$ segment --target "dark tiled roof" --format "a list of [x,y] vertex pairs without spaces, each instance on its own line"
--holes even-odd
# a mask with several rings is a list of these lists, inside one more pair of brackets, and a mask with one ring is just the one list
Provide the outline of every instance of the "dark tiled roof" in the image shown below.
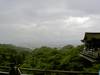
[[86,32],[84,37],[83,41],[86,40],[91,40],[96,39],[100,40],[100,32]]

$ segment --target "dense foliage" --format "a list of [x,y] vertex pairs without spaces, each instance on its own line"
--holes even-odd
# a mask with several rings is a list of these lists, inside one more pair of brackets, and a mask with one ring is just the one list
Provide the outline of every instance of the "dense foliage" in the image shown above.
[[13,45],[7,44],[0,44],[0,66],[9,66],[9,64],[14,63],[17,65],[18,64],[23,64],[26,57],[29,53],[28,49],[29,50],[28,48],[17,47]]
[[54,70],[67,70],[82,71],[98,71],[100,66],[100,64],[94,64],[86,60],[79,56],[80,52],[84,47],[83,45],[82,45],[75,47],[72,45],[67,45],[61,48],[56,48],[44,47],[36,48],[32,50],[27,48],[17,47],[13,45],[5,44],[0,44],[0,66],[9,66],[9,63],[12,63],[21,64],[20,67],[25,68],[32,68],[39,69]]

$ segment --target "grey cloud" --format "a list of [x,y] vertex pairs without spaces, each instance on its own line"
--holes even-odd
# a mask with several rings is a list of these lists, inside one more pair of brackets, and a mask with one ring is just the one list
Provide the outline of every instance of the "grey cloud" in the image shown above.
[[99,31],[100,26],[99,25],[100,16],[99,5],[99,1],[95,0],[96,1],[84,0],[74,0],[76,1],[70,0],[8,0],[10,1],[5,0],[1,0],[0,3],[0,36],[1,34],[0,41],[2,43],[12,43],[17,45],[34,47],[38,47],[43,45],[52,46],[63,46],[63,45],[71,43],[72,44],[79,44],[83,34],[87,31]]
[[67,4],[69,5],[69,9],[82,11],[88,14],[100,14],[100,7],[99,9],[100,5],[100,0],[91,0],[93,1],[89,0],[74,0],[76,1],[71,0],[67,0]]

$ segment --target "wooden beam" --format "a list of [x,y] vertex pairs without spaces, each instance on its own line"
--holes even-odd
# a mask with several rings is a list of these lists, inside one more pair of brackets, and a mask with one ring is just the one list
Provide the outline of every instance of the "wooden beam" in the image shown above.
[[96,63],[96,60],[89,57],[82,54],[80,54],[80,56],[94,63],[95,61]]

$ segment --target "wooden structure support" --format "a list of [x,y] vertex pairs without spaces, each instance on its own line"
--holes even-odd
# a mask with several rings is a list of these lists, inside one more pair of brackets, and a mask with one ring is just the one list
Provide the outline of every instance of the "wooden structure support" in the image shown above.
[[82,52],[81,52],[80,56],[92,62],[100,61],[100,33],[88,32],[86,32],[83,40],[81,40],[84,44],[85,46]]
[[91,63],[98,62],[96,60],[89,57],[85,55],[81,54],[80,55],[80,56],[88,60],[89,61],[93,62]]

